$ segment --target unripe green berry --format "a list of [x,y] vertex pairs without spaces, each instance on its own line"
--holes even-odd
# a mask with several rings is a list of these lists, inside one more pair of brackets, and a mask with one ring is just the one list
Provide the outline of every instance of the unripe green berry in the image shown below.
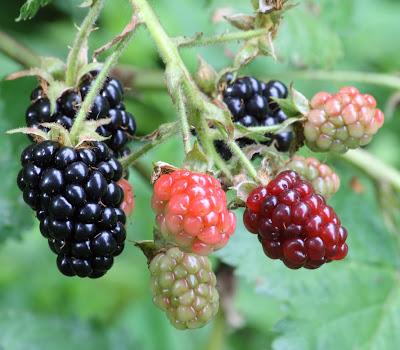
[[153,302],[166,313],[168,318],[173,326],[179,329],[190,329],[203,327],[216,315],[219,305],[219,296],[216,287],[216,278],[209,260],[206,256],[200,256],[190,253],[184,253],[176,247],[172,247],[165,252],[160,253],[153,258],[149,266],[151,277],[151,285],[153,297]]

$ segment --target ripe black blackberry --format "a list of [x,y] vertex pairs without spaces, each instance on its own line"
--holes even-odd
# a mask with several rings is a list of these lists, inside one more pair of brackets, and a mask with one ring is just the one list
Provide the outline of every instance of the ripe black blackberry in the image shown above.
[[[279,98],[283,99],[288,97],[288,89],[282,82],[273,80],[269,81],[268,83],[262,82],[253,77],[243,77],[231,82],[231,80],[223,93],[223,99],[231,113],[233,121],[241,124],[247,127],[262,126],[271,126],[279,124],[283,122],[288,118],[272,98]],[[265,135],[272,138],[264,144],[269,145],[275,141],[276,149],[281,152],[287,152],[293,139],[293,133],[289,130],[285,130],[278,134],[272,135]],[[232,155],[229,150],[223,142],[217,142],[216,146],[223,158],[229,160]],[[243,138],[238,140],[241,147],[254,143],[255,142],[247,138]]]
[[[114,153],[117,158],[128,155],[131,152],[127,146],[128,141],[136,133],[136,123],[132,114],[126,111],[123,102],[124,91],[120,82],[116,79],[109,77],[95,100],[88,118],[95,120],[103,118],[111,118],[111,123],[99,127],[96,131],[101,135],[109,138],[105,142]],[[80,105],[85,98],[90,88],[91,83],[95,78],[98,72],[91,72],[82,79],[78,88],[66,91],[57,99],[54,113],[51,114],[50,101],[41,87],[36,88],[31,95],[31,104],[26,112],[26,122],[29,127],[36,127],[46,131],[48,130],[39,124],[47,122],[59,123],[69,130],[72,126],[75,117]]]
[[24,201],[35,211],[40,223],[40,230],[43,236],[48,240],[51,250],[57,255],[57,266],[64,275],[95,278],[103,276],[113,265],[114,257],[122,252],[126,235],[125,227],[126,217],[120,206],[123,200],[123,190],[117,183],[122,177],[122,166],[112,154],[106,144],[102,142],[95,142],[93,147],[73,149],[54,141],[46,141],[30,145],[22,152],[21,159],[22,169],[19,173],[17,183],[23,194]]

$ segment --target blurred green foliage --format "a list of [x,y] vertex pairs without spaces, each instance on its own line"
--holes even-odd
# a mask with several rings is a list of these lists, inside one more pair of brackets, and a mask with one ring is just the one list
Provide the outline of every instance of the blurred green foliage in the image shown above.
[[[350,254],[345,261],[326,266],[316,271],[290,271],[277,262],[266,259],[255,237],[246,233],[241,225],[227,247],[215,256],[236,268],[237,292],[230,306],[240,314],[242,321],[236,328],[221,318],[199,331],[181,332],[172,328],[163,314],[153,306],[148,289],[148,276],[145,257],[130,243],[109,274],[97,281],[64,278],[56,270],[54,257],[41,237],[32,214],[24,205],[15,183],[20,151],[28,142],[24,136],[4,136],[5,130],[23,125],[29,95],[35,84],[34,78],[18,81],[0,81],[0,167],[3,176],[0,187],[0,349],[125,349],[164,350],[271,349],[277,350],[338,349],[398,349],[400,345],[400,274],[399,227],[386,228],[371,181],[363,174],[338,159],[334,163],[342,179],[342,189],[331,201],[349,232]],[[282,78],[287,83],[294,81],[296,88],[308,97],[322,89],[332,91],[349,82],[318,81],[313,79],[295,80],[290,73],[300,69],[348,70],[396,74],[400,69],[399,63],[400,41],[395,38],[400,31],[399,16],[400,2],[395,0],[350,0],[346,1],[304,0],[286,14],[276,41],[277,63],[270,58],[260,58],[244,71],[265,78]],[[51,5],[42,9],[32,21],[15,23],[22,1],[4,1],[0,15],[0,28],[40,54],[65,58],[75,33],[74,24],[82,20],[86,10],[78,8],[79,0],[54,0]],[[209,35],[228,29],[226,23],[211,24],[211,16],[217,8],[231,8],[238,12],[251,12],[250,1],[205,0],[199,1],[153,0],[155,10],[171,35],[191,35],[203,31]],[[137,208],[128,228],[128,239],[145,239],[151,236],[153,217],[149,205],[151,188],[143,173],[150,172],[152,161],[161,160],[179,165],[184,157],[180,140],[174,139],[147,155],[141,162],[142,173],[132,170],[130,180],[135,189]],[[135,91],[127,106],[135,114],[141,135],[151,132],[158,124],[175,119],[174,110],[166,91]],[[388,121],[368,149],[378,157],[400,169],[400,128],[399,110],[386,116]],[[118,33],[129,19],[130,8],[127,0],[109,0],[91,40],[92,48],[98,47]],[[121,61],[137,68],[163,69],[151,39],[144,29],[140,29]],[[225,50],[221,46],[181,51],[186,63],[193,72],[196,66],[198,53],[220,70],[231,62],[226,49],[236,49],[237,45],[229,45]],[[376,96],[383,110],[395,90],[368,84],[356,84],[359,88]],[[0,54],[0,80],[20,67]],[[363,193],[354,193],[349,182],[356,175],[363,186]],[[393,215],[398,218],[400,214],[397,208]]]

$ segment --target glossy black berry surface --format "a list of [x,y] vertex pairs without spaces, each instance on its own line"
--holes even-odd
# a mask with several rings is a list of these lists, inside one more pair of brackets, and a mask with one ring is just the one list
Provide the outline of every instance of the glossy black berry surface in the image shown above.
[[113,265],[114,257],[122,253],[126,236],[125,226],[126,218],[120,207],[124,194],[122,188],[116,183],[122,177],[122,167],[105,143],[100,142],[96,143],[90,148],[75,149],[63,146],[54,141],[46,141],[41,143],[28,146],[23,152],[21,158],[22,168],[17,177],[18,186],[22,192],[24,201],[36,212],[41,233],[48,241],[50,249],[57,255],[57,266],[64,275],[95,278],[103,276]]
[[[271,126],[283,123],[288,118],[284,112],[280,109],[278,104],[274,101],[274,97],[284,99],[288,97],[288,89],[281,81],[272,80],[267,83],[260,81],[253,77],[242,77],[233,81],[229,81],[227,86],[223,93],[223,99],[231,113],[233,121],[247,127],[262,126]],[[270,137],[270,141],[263,143],[269,145],[273,144],[278,152],[288,152],[293,138],[293,134],[290,130],[286,130],[279,134],[266,136]],[[223,142],[217,141],[215,144],[218,151],[225,160],[229,160],[232,156],[231,152]],[[244,138],[237,141],[241,147],[254,143],[251,139]]]

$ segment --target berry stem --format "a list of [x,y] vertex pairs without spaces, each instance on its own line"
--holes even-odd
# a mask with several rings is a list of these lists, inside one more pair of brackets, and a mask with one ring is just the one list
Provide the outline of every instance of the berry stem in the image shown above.
[[105,82],[108,75],[110,71],[118,61],[124,50],[128,44],[133,35],[134,31],[129,32],[123,39],[116,47],[112,54],[106,60],[103,67],[99,73],[96,78],[92,83],[89,91],[86,97],[82,103],[80,108],[78,112],[70,132],[72,141],[75,145],[79,140],[79,135],[82,129],[82,125],[90,111],[96,97],[99,93]]
[[400,191],[400,172],[396,170],[396,169],[385,163],[368,152],[361,149],[357,149],[355,150],[351,150],[340,156],[343,159],[349,162],[363,170],[366,173],[375,180],[379,182],[387,182],[394,188],[398,191]]
[[256,30],[240,31],[229,33],[225,33],[218,35],[208,37],[204,37],[201,33],[193,38],[183,37],[178,37],[173,39],[178,47],[185,48],[190,48],[195,47],[212,45],[225,43],[235,41],[246,40],[261,36],[268,34],[268,30],[264,29],[254,29]]
[[234,140],[228,140],[227,143],[232,153],[238,157],[240,162],[247,171],[250,176],[257,182],[259,182],[259,178],[256,170],[249,159],[246,156],[241,149]]
[[214,146],[213,140],[210,137],[210,129],[206,121],[203,117],[200,122],[200,127],[196,128],[197,133],[202,147],[207,156],[214,160],[216,166],[231,180],[233,176],[231,172],[226,165],[224,161],[218,153]]
[[186,110],[185,97],[181,87],[180,89],[177,90],[176,97],[178,110],[178,114],[180,119],[181,129],[184,146],[185,154],[188,154],[191,150],[192,148],[190,140],[190,127],[188,122],[188,118]]
[[[183,61],[179,53],[176,42],[168,36],[156,15],[147,0],[131,0],[132,5],[138,12],[140,19],[147,27],[157,46],[159,53],[166,65],[166,83],[171,96],[175,103],[178,103],[178,111],[184,95],[187,105],[185,109],[190,111],[191,122],[195,127],[201,144],[207,156],[214,161],[216,166],[230,179],[232,179],[232,175],[225,162],[216,151],[207,121],[206,117],[225,121],[230,118],[226,116],[225,111],[219,108],[209,101],[206,96],[202,94],[194,82]],[[235,152],[238,156],[244,167],[250,171],[251,176],[257,178],[256,172],[250,161],[246,157],[239,147],[232,146]],[[182,129],[188,130],[187,124],[187,118],[181,118]],[[221,135],[229,142],[227,133],[221,131]],[[239,40],[237,36],[235,40]]]
[[76,82],[78,70],[79,70],[80,59],[79,57],[82,49],[86,44],[95,23],[100,14],[106,0],[96,0],[90,9],[87,15],[83,21],[79,29],[77,34],[73,45],[68,56],[67,61],[66,81],[67,85],[74,86]]
[[143,139],[149,139],[149,141],[136,151],[125,157],[120,159],[119,160],[124,168],[128,168],[128,167],[133,165],[138,159],[151,150],[166,141],[173,136],[177,134],[180,130],[179,125],[175,122],[167,124],[161,125],[157,130],[147,137]]
[[0,51],[13,60],[17,62],[23,66],[27,68],[37,67],[41,65],[41,60],[39,56],[7,34],[0,30]]
[[297,79],[310,80],[321,80],[345,82],[354,82],[365,83],[374,85],[378,85],[388,87],[398,90],[400,90],[400,78],[396,76],[387,74],[373,73],[368,72],[348,71],[324,71],[307,70],[303,71],[294,71],[284,72],[280,73],[280,77],[283,79],[286,77],[293,80]]

